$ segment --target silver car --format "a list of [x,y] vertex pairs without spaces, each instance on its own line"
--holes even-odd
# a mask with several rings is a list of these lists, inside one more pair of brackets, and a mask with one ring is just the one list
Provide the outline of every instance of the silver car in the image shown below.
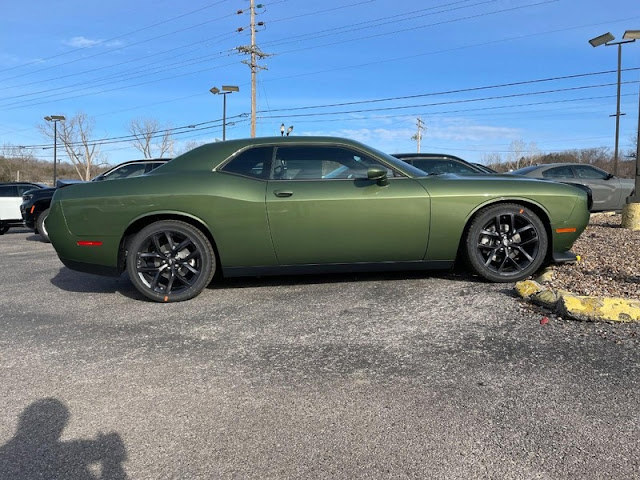
[[567,183],[581,184],[589,187],[592,192],[593,204],[591,211],[621,210],[626,202],[626,198],[633,193],[635,185],[635,179],[619,178],[605,171],[591,165],[576,163],[552,163],[548,164],[530,166],[509,172],[512,174],[544,179]]

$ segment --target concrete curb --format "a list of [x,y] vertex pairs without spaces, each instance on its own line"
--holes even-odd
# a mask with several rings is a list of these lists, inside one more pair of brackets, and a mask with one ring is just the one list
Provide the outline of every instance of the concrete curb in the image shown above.
[[553,276],[552,268],[547,268],[535,280],[526,280],[516,283],[515,290],[520,297],[533,303],[549,309],[561,315],[581,321],[632,322],[640,322],[640,301],[614,297],[596,297],[575,295],[570,292],[562,290],[554,290],[541,284],[550,281]]

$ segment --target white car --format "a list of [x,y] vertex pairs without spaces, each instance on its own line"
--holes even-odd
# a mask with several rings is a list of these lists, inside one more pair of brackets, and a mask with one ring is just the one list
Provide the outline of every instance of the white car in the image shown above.
[[22,195],[29,190],[44,188],[40,185],[26,182],[10,182],[8,183],[0,183],[0,235],[6,233],[10,227],[23,226],[23,221],[20,209],[22,201]]

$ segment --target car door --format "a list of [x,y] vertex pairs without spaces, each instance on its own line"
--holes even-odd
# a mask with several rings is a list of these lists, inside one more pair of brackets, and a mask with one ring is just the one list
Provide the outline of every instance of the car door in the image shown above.
[[590,187],[592,191],[593,201],[593,210],[614,210],[623,208],[625,198],[622,200],[622,191],[619,184],[619,179],[610,175],[606,172],[597,168],[587,165],[574,165],[577,181]]
[[[348,147],[313,145],[280,146],[275,149],[271,175],[267,185],[266,199],[267,211],[272,239],[279,264],[285,265],[386,262],[423,260],[425,254],[429,230],[430,199],[424,188],[413,180],[394,171],[365,153]],[[367,172],[372,167],[387,169],[388,183],[368,179]]]

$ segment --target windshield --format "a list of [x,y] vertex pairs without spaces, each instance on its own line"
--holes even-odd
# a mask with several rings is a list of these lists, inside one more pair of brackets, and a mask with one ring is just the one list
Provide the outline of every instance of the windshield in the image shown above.
[[429,175],[421,170],[391,155],[371,147],[368,148],[379,156],[383,158],[388,163],[402,171],[408,172],[412,176],[419,177],[423,177]]

